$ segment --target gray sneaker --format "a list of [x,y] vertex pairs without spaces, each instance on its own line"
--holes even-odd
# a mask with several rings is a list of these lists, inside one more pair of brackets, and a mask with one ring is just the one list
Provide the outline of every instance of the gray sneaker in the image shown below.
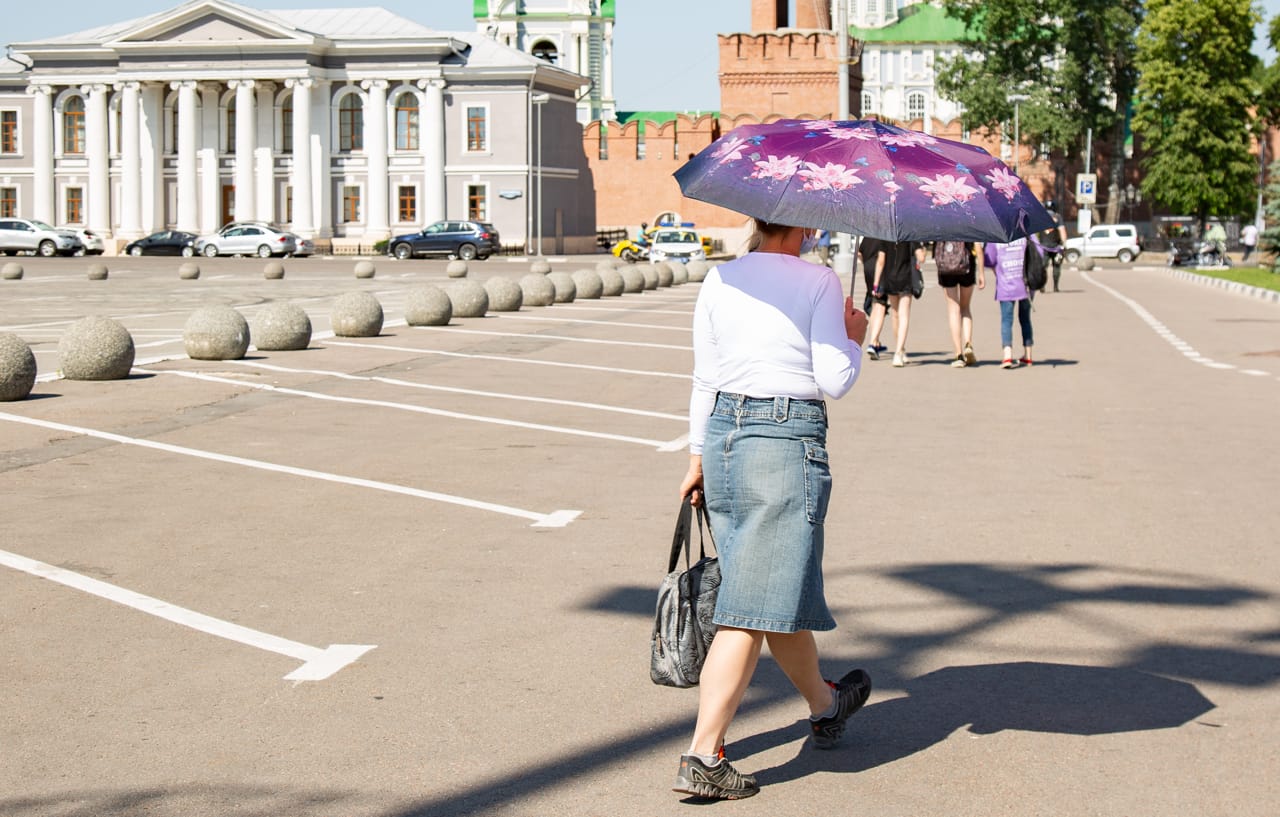
[[698,756],[685,754],[681,756],[678,774],[673,790],[703,798],[736,800],[752,796],[759,792],[759,786],[753,776],[740,774],[723,756],[716,765],[707,766]]
[[847,720],[865,704],[871,692],[871,680],[868,674],[859,668],[848,673],[832,686],[836,691],[837,701],[836,711],[832,716],[810,720],[815,749],[832,749],[838,744],[843,734]]

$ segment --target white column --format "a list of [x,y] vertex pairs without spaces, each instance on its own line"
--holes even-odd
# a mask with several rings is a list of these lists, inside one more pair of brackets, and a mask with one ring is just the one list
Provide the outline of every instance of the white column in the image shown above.
[[388,208],[388,159],[386,90],[389,83],[385,80],[366,80],[360,84],[367,92],[364,116],[364,148],[367,160],[367,198],[365,224],[365,235],[377,238],[389,235]]
[[200,173],[199,233],[205,234],[217,231],[222,226],[221,197],[221,182],[219,160],[220,148],[220,105],[221,87],[215,83],[200,83],[198,87],[201,95],[201,132],[198,150]]
[[139,142],[141,171],[141,232],[145,234],[167,227],[164,209],[163,160],[164,144],[164,103],[165,85],[146,83],[141,88],[141,121]]
[[199,232],[198,213],[198,186],[196,157],[197,130],[195,82],[188,80],[171,82],[171,87],[178,91],[178,101],[177,150],[178,200],[176,226],[178,230],[195,233]]
[[274,96],[277,86],[274,82],[258,80],[255,84],[257,98],[255,111],[256,125],[255,148],[254,152],[255,164],[256,213],[259,219],[269,221],[277,221],[276,208],[274,153],[274,129],[275,125],[274,106]]
[[235,189],[234,218],[238,221],[256,220],[254,166],[255,114],[254,80],[232,80],[227,84],[235,90],[236,135],[235,152],[234,185]]
[[333,235],[333,220],[332,203],[333,195],[331,150],[333,127],[331,104],[332,98],[331,82],[324,80],[316,80],[313,97],[316,126],[312,135],[312,157],[315,186],[313,192],[313,205],[317,220],[318,236],[329,237]]
[[424,168],[424,187],[422,199],[422,224],[428,224],[445,219],[447,207],[445,165],[445,111],[443,90],[446,84],[443,79],[420,80],[417,85],[424,90],[426,98],[421,125],[421,133]]
[[55,223],[54,190],[53,170],[54,166],[52,87],[45,85],[28,86],[28,93],[33,95],[33,140],[27,148],[33,155],[34,185],[32,211],[35,218],[48,223]]
[[121,200],[118,235],[125,238],[136,238],[141,236],[141,187],[142,181],[140,131],[140,83],[130,81],[117,86],[122,95],[120,110]]
[[312,196],[311,121],[311,90],[315,84],[312,79],[286,79],[286,86],[292,89],[293,128],[292,143],[292,171],[291,175],[292,197],[292,230],[303,238],[312,238],[315,233]]
[[111,231],[108,130],[107,123],[107,87],[101,84],[81,86],[81,92],[87,97],[86,114],[86,151],[88,166],[89,193],[85,218],[86,227],[106,237]]

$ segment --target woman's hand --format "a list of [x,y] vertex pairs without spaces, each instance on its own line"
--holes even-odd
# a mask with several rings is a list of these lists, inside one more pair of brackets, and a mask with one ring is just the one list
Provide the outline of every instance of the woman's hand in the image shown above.
[[697,506],[702,504],[703,483],[702,460],[701,455],[690,455],[689,468],[681,484],[680,493],[682,500],[686,497],[690,497],[692,505]]
[[844,319],[847,337],[861,347],[865,341],[868,323],[867,314],[860,309],[855,308],[852,296],[846,297]]

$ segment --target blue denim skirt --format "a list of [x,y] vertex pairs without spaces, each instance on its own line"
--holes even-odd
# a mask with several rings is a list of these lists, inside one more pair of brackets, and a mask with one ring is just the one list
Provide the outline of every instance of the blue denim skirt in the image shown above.
[[826,445],[827,418],[824,402],[779,397],[763,399],[721,392],[708,422],[703,454],[704,488],[708,513],[719,554],[722,577],[714,620],[717,625],[772,632],[834,629],[836,625],[825,602],[822,569],[825,518],[832,488]]

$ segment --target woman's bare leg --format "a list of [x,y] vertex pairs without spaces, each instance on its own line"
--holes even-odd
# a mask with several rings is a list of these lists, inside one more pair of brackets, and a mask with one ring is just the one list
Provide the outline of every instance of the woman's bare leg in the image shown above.
[[728,728],[736,713],[756,667],[765,635],[763,632],[721,626],[715,635],[700,676],[698,715],[690,753],[709,756],[715,755],[723,744]]
[[878,301],[873,301],[869,322],[869,326],[867,335],[868,341],[868,345],[880,345],[880,337],[883,327],[885,319],[886,309],[884,305]]
[[896,339],[896,354],[904,355],[909,325],[911,303],[913,299],[911,295],[892,296],[894,300]]
[[973,330],[971,304],[974,291],[974,286],[958,287],[959,312],[961,325],[961,337],[963,345],[968,346],[972,345]]
[[963,288],[956,285],[956,287],[947,287],[943,289],[946,300],[947,315],[954,349],[954,357],[958,358],[962,355],[964,339],[962,321],[963,310],[960,299]]
[[804,630],[792,633],[765,633],[771,655],[807,702],[812,715],[818,715],[828,710],[833,701],[832,690],[821,674],[816,643],[812,631]]

